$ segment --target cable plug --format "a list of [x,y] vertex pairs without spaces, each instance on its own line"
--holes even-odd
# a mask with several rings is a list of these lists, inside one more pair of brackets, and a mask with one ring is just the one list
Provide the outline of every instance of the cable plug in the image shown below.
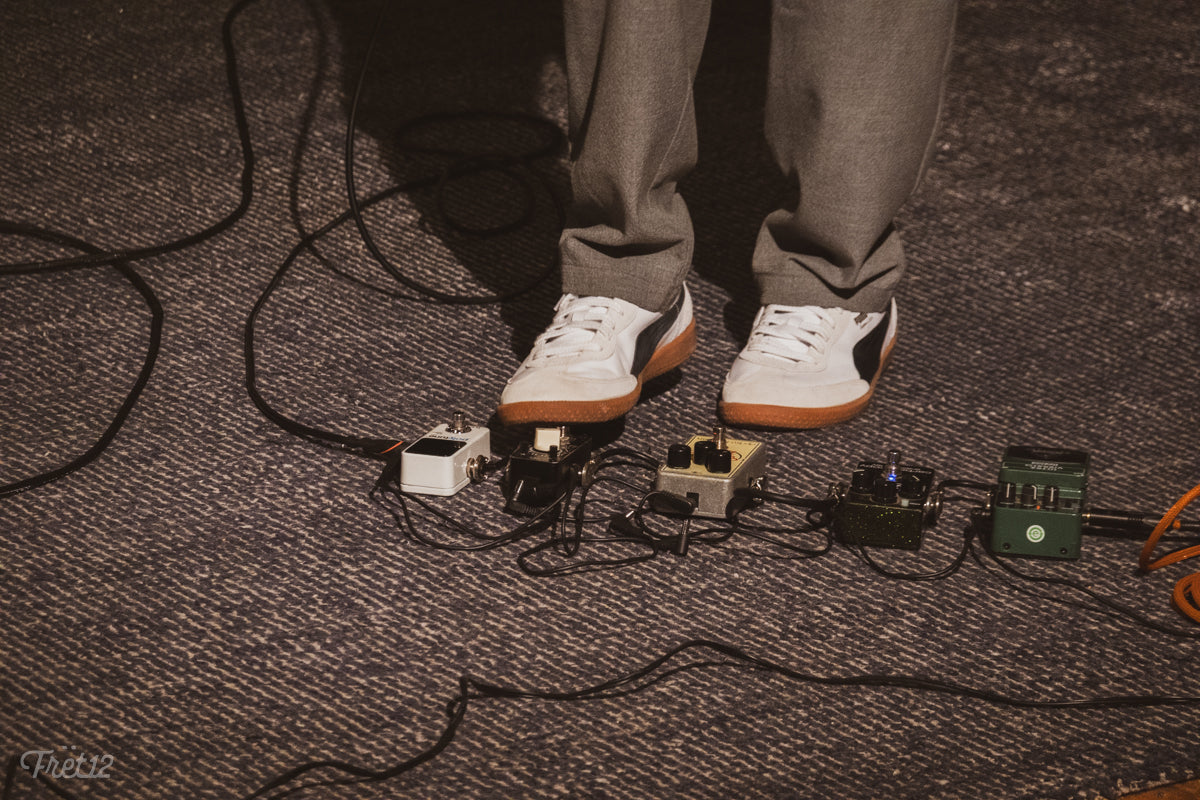
[[[345,437],[341,440],[332,444],[338,449],[370,458],[390,461],[397,457],[405,442],[397,439],[388,439],[353,437]],[[323,444],[331,444],[327,441],[318,440]]]
[[651,509],[659,513],[674,516],[691,516],[699,504],[692,498],[672,492],[662,491],[655,491],[649,496],[648,501]]
[[1147,514],[1110,509],[1090,508],[1081,514],[1083,522],[1086,527],[1095,528],[1123,529],[1128,530],[1152,529],[1159,520]]
[[658,491],[652,493],[648,498],[650,507],[655,511],[669,516],[682,517],[681,530],[676,536],[666,537],[662,540],[662,546],[668,547],[673,554],[679,557],[686,556],[689,548],[689,534],[692,517],[698,505],[698,501],[693,498],[672,492]]
[[[1141,512],[1132,512],[1108,509],[1090,508],[1081,515],[1086,527],[1098,529],[1141,530],[1151,530],[1157,525],[1161,517]],[[1193,532],[1200,531],[1200,523],[1192,522],[1182,522],[1176,519],[1171,522],[1167,529],[1178,532]]]
[[614,514],[610,517],[607,530],[610,534],[614,533],[631,538],[644,538],[644,534],[632,520],[633,510],[624,515],[618,514]]
[[689,536],[691,520],[691,515],[683,519],[682,526],[679,534],[673,538],[674,544],[672,551],[677,557],[683,557],[687,555],[690,543]]

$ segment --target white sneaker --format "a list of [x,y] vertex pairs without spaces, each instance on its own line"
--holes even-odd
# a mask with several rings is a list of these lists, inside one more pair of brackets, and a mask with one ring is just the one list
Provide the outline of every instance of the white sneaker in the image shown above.
[[673,305],[665,313],[650,312],[624,300],[605,297],[579,297],[567,293],[557,302],[553,322],[536,340],[532,350],[503,390],[497,412],[503,424],[544,423],[593,423],[616,419],[630,410],[638,400],[643,383],[680,365],[693,353],[696,343],[691,298],[685,285]]
[[778,428],[812,428],[826,426],[849,419],[864,410],[891,352],[896,337],[896,307],[894,299],[885,313],[858,313],[833,307],[765,305],[758,313],[748,342],[735,361],[726,378],[719,410],[725,421],[733,425]]

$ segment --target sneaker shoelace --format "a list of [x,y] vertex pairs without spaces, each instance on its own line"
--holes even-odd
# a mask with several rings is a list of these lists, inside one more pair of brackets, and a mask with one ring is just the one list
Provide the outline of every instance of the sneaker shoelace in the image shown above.
[[616,325],[614,309],[618,299],[603,297],[579,297],[565,293],[555,308],[555,316],[551,324],[535,341],[531,354],[534,361],[542,361],[550,359],[576,357],[588,352],[599,352],[604,349],[605,341],[616,333]]
[[815,306],[794,307],[790,306],[768,305],[752,331],[746,350],[797,363],[815,363],[818,357],[833,338],[836,321],[831,310]]

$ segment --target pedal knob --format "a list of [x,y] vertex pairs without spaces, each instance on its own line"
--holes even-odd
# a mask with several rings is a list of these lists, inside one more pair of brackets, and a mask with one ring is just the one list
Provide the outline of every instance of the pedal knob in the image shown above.
[[910,473],[903,476],[900,481],[899,490],[900,496],[907,499],[915,499],[924,497],[923,485],[919,476]]
[[686,469],[690,467],[692,463],[692,452],[690,447],[686,444],[673,444],[668,448],[667,463],[668,468],[682,469]]
[[872,496],[876,503],[892,505],[898,501],[899,493],[899,486],[897,481],[892,480],[888,480],[886,476],[881,475],[874,480]]
[[708,461],[709,455],[717,450],[716,444],[710,439],[701,439],[693,444],[693,459],[696,464],[707,465]]
[[705,463],[706,469],[712,473],[729,473],[732,468],[732,454],[730,450],[726,449],[714,449],[707,457]]
[[1057,485],[1051,484],[1044,487],[1042,502],[1043,506],[1049,509],[1057,509],[1059,500],[1059,489]]

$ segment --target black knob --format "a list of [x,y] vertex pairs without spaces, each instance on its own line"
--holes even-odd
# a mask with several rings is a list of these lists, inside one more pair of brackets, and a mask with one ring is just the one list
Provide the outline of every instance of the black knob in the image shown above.
[[1059,498],[1059,490],[1056,485],[1050,484],[1045,487],[1043,491],[1043,506],[1052,509],[1057,509]]
[[693,458],[696,464],[706,464],[709,454],[716,451],[716,444],[710,439],[703,439],[693,444]]
[[729,473],[732,468],[732,456],[731,451],[724,449],[716,449],[709,454],[705,462],[706,468],[709,472],[716,473]]
[[874,482],[872,495],[875,501],[882,504],[894,504],[898,501],[899,487],[898,482],[893,480],[888,480],[886,476],[880,475]]
[[682,469],[686,469],[690,467],[692,462],[692,452],[690,447],[686,444],[673,444],[668,448],[667,462],[667,466],[671,468]]

